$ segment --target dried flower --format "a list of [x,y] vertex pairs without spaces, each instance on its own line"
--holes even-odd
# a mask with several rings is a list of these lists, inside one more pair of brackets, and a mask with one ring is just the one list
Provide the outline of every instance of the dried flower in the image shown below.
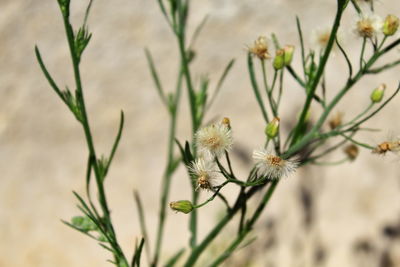
[[382,26],[382,21],[380,17],[374,14],[365,14],[356,22],[356,26],[355,31],[358,36],[365,38],[372,38],[381,30]]
[[[213,156],[218,157],[222,155],[231,148],[233,143],[232,132],[228,124],[224,123],[217,123],[203,128],[197,131],[195,135],[195,139],[196,145],[200,152],[209,155]],[[226,121],[226,119],[223,120]]]
[[213,188],[218,185],[218,175],[217,177],[218,172],[215,170],[213,162],[209,161],[205,161],[204,159],[200,158],[192,162],[192,163],[189,168],[190,173],[195,177],[197,185],[196,190],[199,188],[209,190]]
[[331,130],[332,130],[338,127],[342,124],[343,113],[342,112],[338,112],[333,116],[332,116],[328,123],[329,123],[329,126]]
[[169,204],[171,209],[176,211],[185,213],[186,214],[190,213],[193,209],[194,208],[192,204],[189,200],[180,200],[178,201],[170,202],[170,204]]
[[269,179],[277,179],[288,176],[291,173],[295,171],[298,166],[298,162],[291,160],[286,160],[278,156],[273,154],[265,149],[253,150],[253,159],[256,160],[256,165],[258,174],[266,177]]
[[271,57],[268,50],[267,38],[265,36],[261,36],[253,43],[255,44],[251,47],[248,47],[248,51],[253,55],[257,56],[259,59],[263,60],[268,59]]
[[357,157],[359,153],[359,150],[357,146],[353,144],[351,144],[349,145],[344,148],[344,152],[350,160],[355,160]]
[[387,152],[391,152],[396,153],[400,152],[400,140],[396,139],[398,140],[388,141],[386,141],[379,144],[372,150],[372,153],[385,155]]
[[391,36],[395,34],[398,29],[399,25],[399,18],[393,15],[388,15],[385,19],[383,24],[382,31],[385,36]]

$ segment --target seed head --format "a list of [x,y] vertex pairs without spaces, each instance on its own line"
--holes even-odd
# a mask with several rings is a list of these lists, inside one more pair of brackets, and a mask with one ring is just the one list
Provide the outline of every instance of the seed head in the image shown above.
[[218,175],[217,177],[218,172],[215,170],[214,165],[211,161],[205,161],[204,159],[200,158],[192,162],[191,166],[189,168],[190,173],[193,175],[197,185],[196,190],[200,188],[203,189],[207,190],[211,190],[213,188],[218,185]]
[[265,176],[269,179],[277,179],[288,176],[291,173],[295,171],[298,166],[298,162],[291,160],[286,160],[278,156],[273,154],[265,149],[253,150],[253,158],[256,162],[256,167],[259,175]]
[[366,14],[368,15],[364,15],[356,22],[356,26],[355,30],[356,34],[363,38],[373,38],[381,30],[382,26],[382,21],[380,17],[374,14]]
[[200,152],[215,157],[219,157],[227,151],[231,149],[233,143],[232,132],[230,128],[230,124],[225,120],[221,123],[213,124],[209,126],[203,128],[197,131],[195,135],[195,143]]

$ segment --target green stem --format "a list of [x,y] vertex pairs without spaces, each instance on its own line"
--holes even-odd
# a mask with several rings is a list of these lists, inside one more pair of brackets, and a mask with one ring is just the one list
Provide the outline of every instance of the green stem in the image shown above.
[[188,60],[186,51],[185,46],[185,38],[183,33],[182,33],[177,36],[178,38],[178,42],[181,59],[181,62],[183,71],[185,78],[187,88],[189,97],[189,102],[191,114],[192,126],[192,131],[193,135],[195,134],[197,130],[199,125],[198,124],[196,110],[197,110],[196,105],[196,98],[192,83]]
[[366,45],[366,41],[367,39],[365,36],[363,39],[361,52],[360,56],[360,60],[359,67],[361,69],[363,68],[364,54]]
[[262,187],[251,187],[248,193],[244,194],[239,194],[235,204],[232,209],[228,212],[199,244],[193,249],[189,257],[183,267],[193,267],[197,260],[201,254],[228,223],[239,210],[241,210],[243,204]]
[[312,100],[321,77],[333,46],[334,42],[340,23],[341,18],[344,11],[344,5],[346,1],[342,1],[338,0],[338,7],[337,12],[328,43],[325,50],[317,71],[316,75],[311,84],[310,88],[307,93],[307,97],[299,120],[296,126],[291,144],[297,143],[299,138],[301,134],[301,130],[304,124],[306,116],[311,104]]
[[83,127],[90,156],[94,158],[92,164],[95,174],[99,196],[99,200],[103,213],[106,230],[112,235],[113,242],[109,242],[112,244],[115,251],[114,257],[118,263],[124,263],[128,264],[122,250],[119,246],[117,240],[112,224],[111,218],[104,189],[103,178],[98,165],[96,153],[91,132],[84,99],[79,64],[79,60],[75,48],[75,43],[73,30],[69,20],[69,5],[66,11],[62,9],[65,8],[60,6],[67,38],[73,67],[74,77],[76,85],[76,94],[77,100],[80,106],[80,110],[82,114],[82,120],[81,122]]
[[171,116],[170,121],[168,141],[167,156],[167,164],[164,173],[161,186],[162,190],[160,201],[159,223],[158,226],[156,242],[155,252],[153,261],[152,266],[157,266],[161,251],[163,237],[164,233],[166,214],[168,203],[168,198],[171,185],[171,181],[174,171],[173,167],[174,161],[174,142],[176,134],[177,113],[179,105],[179,99],[180,101],[182,83],[183,73],[181,68],[178,78],[176,89],[176,93],[174,99],[173,107],[171,111]]
[[242,231],[231,244],[214,262],[210,264],[210,267],[216,267],[229,257],[239,245],[251,230],[252,230],[253,226],[260,216],[262,212],[268,203],[276,188],[279,182],[279,180],[274,180],[271,184],[264,196],[261,202],[258,206],[256,210],[251,218],[246,224],[243,230]]

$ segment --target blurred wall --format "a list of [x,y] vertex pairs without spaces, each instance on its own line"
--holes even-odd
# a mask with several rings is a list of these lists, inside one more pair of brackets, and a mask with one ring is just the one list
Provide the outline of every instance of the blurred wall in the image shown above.
[[[1,0],[0,8],[0,266],[110,266],[104,261],[110,256],[93,241],[63,225],[59,219],[67,220],[78,213],[71,190],[83,193],[87,151],[82,129],[46,82],[34,57],[35,43],[40,49],[45,63],[60,86],[68,85],[73,90],[72,71],[60,13],[55,0],[25,1]],[[126,124],[121,143],[107,179],[107,193],[120,240],[129,256],[140,233],[132,192],[138,189],[144,201],[149,229],[155,229],[157,224],[160,181],[165,163],[168,117],[157,95],[148,70],[144,54],[144,47],[151,49],[165,88],[174,89],[178,63],[176,43],[157,6],[155,1],[131,0],[96,0],[88,22],[93,37],[83,57],[81,66],[87,106],[98,152],[107,154],[117,131],[120,109],[125,111]],[[400,223],[400,159],[396,157],[378,157],[363,149],[356,162],[330,167],[306,167],[281,183],[256,230],[260,234],[253,245],[240,251],[227,266],[337,266],[375,266],[388,254],[394,265],[378,266],[400,266],[400,242],[383,235],[386,226]],[[331,25],[335,11],[335,1],[321,0],[274,0],[268,1],[205,0],[193,1],[189,32],[208,14],[209,20],[195,46],[198,55],[192,71],[197,79],[208,72],[212,88],[230,58],[236,58],[236,63],[206,121],[227,116],[231,118],[236,147],[249,156],[253,148],[262,147],[264,124],[251,89],[247,73],[245,47],[259,36],[276,33],[282,44],[298,44],[295,22],[296,14],[301,18],[307,47],[313,29]],[[338,107],[348,119],[368,105],[370,91],[384,81],[388,85],[387,94],[393,92],[398,83],[399,66],[383,75],[365,77]],[[360,140],[375,144],[400,131],[398,120],[400,101],[398,97],[381,113],[368,123],[369,127],[383,130],[360,135]],[[164,256],[168,256],[187,244],[187,216],[168,211]],[[302,104],[304,93],[287,74],[281,117],[284,125],[292,123]],[[347,76],[346,63],[337,50],[329,63],[327,75],[328,97],[332,97],[342,85]],[[355,19],[354,9],[350,8],[346,12],[342,31],[345,47],[354,52],[350,57],[356,61],[360,43],[351,33],[351,25]],[[224,208],[216,202],[200,210],[200,233],[204,235]],[[185,171],[181,168],[173,181],[171,200],[188,198],[190,194]],[[182,101],[178,138],[183,141],[191,138],[187,101]],[[399,14],[400,6],[396,1],[381,1],[376,4],[377,12],[384,17],[387,13]],[[83,18],[86,1],[72,0],[73,25],[79,25]],[[235,156],[234,162],[239,174],[245,175],[251,165]],[[230,240],[223,237],[214,246],[220,250]],[[260,256],[249,263],[246,254],[257,251]],[[399,57],[399,52],[395,51],[386,58],[387,62]],[[234,187],[227,189],[228,199],[233,199],[235,191]],[[300,54],[297,48],[294,66],[299,68]],[[343,157],[340,151],[327,158],[333,160]],[[318,118],[320,110],[314,106],[312,119]],[[155,231],[150,230],[150,244],[154,245]]]

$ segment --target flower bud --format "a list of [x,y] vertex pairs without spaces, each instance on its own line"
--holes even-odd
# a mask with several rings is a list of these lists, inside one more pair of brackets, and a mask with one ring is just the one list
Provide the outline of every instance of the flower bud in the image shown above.
[[173,202],[172,202],[169,204],[171,209],[176,211],[185,213],[186,214],[190,213],[193,209],[193,206],[191,202],[187,200],[181,200]]
[[389,15],[385,18],[384,23],[382,29],[383,34],[386,36],[391,36],[395,34],[399,26],[399,18],[393,15]]
[[284,65],[287,66],[291,64],[293,57],[294,50],[294,46],[292,45],[287,45],[283,48],[284,50]]
[[380,86],[373,90],[373,92],[371,94],[370,98],[373,103],[379,103],[382,99],[384,95],[384,92],[386,88],[386,86],[385,84],[381,84]]
[[279,117],[275,117],[270,123],[268,123],[265,129],[265,133],[269,139],[275,138],[278,134],[279,130],[279,125],[280,121]]
[[344,148],[344,152],[350,160],[355,160],[357,157],[359,153],[359,150],[357,146],[353,144],[351,144],[349,145]]
[[285,64],[285,50],[283,49],[279,49],[276,51],[276,55],[273,62],[273,66],[275,70],[278,70],[283,68]]
[[221,122],[222,124],[228,127],[228,129],[231,129],[230,119],[228,117],[224,117]]

